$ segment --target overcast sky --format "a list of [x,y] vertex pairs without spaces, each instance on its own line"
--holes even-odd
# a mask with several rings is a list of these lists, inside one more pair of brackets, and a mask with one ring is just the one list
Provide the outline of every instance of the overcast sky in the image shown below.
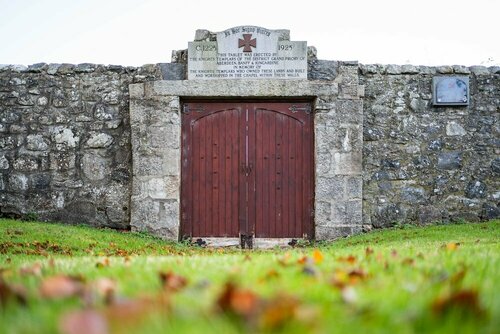
[[370,63],[430,65],[450,64],[477,65],[500,65],[500,0],[332,0],[328,1],[304,0],[249,0],[245,1],[229,0],[218,1],[198,0],[29,0],[0,0],[0,64],[67,63],[91,63],[129,65],[136,66],[149,63],[170,62],[172,50],[186,49],[188,41],[193,40],[196,29],[207,29],[215,32],[239,25],[255,25],[270,29],[290,29],[292,40],[305,41],[317,48],[319,59],[336,60],[357,60],[366,64]]

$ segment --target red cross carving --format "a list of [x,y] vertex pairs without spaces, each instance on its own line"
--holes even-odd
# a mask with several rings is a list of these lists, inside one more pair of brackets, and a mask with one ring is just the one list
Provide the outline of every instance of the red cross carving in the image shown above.
[[252,52],[252,48],[250,47],[256,47],[256,38],[252,39],[251,38],[252,34],[243,34],[243,39],[240,38],[238,41],[238,48],[244,47],[243,52]]

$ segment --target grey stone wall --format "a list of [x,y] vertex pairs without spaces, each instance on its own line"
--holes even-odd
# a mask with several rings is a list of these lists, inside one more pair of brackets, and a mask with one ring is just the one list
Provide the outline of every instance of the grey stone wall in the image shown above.
[[27,67],[19,66],[0,66],[0,216],[20,217],[30,215],[38,218],[119,228],[128,228],[130,219],[131,164],[129,105],[128,87],[130,83],[162,79],[160,67],[156,65],[144,66],[139,68],[85,64],[74,65],[66,64],[38,64]]
[[[363,161],[363,219],[367,226],[383,227],[398,223],[427,223],[437,221],[450,221],[464,219],[474,221],[500,217],[500,136],[499,112],[500,104],[500,68],[470,67],[456,66],[426,67],[386,65],[360,65],[360,81],[365,87],[364,110]],[[433,107],[432,102],[432,77],[436,75],[454,75],[468,75],[470,79],[471,103],[466,107]]]
[[[327,239],[361,231],[361,221],[366,228],[387,226],[397,223],[426,223],[441,220],[481,220],[500,216],[500,140],[499,136],[500,68],[451,66],[427,67],[384,65],[359,65],[355,62],[319,61],[310,47],[308,61],[308,80],[292,81],[245,81],[244,85],[222,80],[216,84],[185,81],[185,66],[182,62],[144,66],[139,68],[85,64],[37,64],[30,66],[0,66],[0,216],[18,217],[33,214],[42,219],[151,231],[166,238],[177,239],[179,221],[180,129],[179,97],[266,97],[307,96],[315,100],[316,197],[315,202],[316,239]],[[433,107],[431,101],[432,76],[453,74],[470,76],[471,102],[468,107]]]

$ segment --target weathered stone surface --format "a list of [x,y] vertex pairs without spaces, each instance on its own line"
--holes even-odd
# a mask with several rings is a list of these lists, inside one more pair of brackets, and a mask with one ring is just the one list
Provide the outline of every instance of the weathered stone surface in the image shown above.
[[75,135],[71,128],[67,128],[61,127],[57,127],[52,130],[52,138],[56,145],[56,150],[63,150],[75,148],[79,142],[79,137]]
[[[0,215],[18,215],[38,211],[44,218],[122,228],[129,227],[129,217],[136,221],[133,228],[176,239],[179,225],[180,177],[180,96],[254,98],[312,97],[315,102],[316,196],[315,200],[316,238],[327,239],[361,231],[361,225],[379,227],[408,222],[429,223],[439,220],[486,219],[498,217],[500,161],[498,154],[498,95],[500,84],[498,68],[451,66],[432,67],[405,65],[358,65],[354,63],[319,60],[312,54],[308,59],[308,80],[299,80],[289,84],[274,80],[217,81],[217,84],[179,81],[187,54],[180,51],[181,62],[174,64],[149,65],[139,68],[85,64],[38,64],[26,66],[0,66],[0,182],[1,196]],[[471,83],[471,106],[435,108],[432,104],[432,76],[437,74],[468,75]],[[167,78],[171,80],[143,83]]]
[[466,135],[466,132],[462,125],[454,121],[451,121],[447,123],[446,128],[446,135],[451,136],[462,136]]
[[101,65],[87,64],[48,64],[39,63],[26,68],[7,66],[0,69],[0,176],[1,194],[0,215],[13,215],[19,217],[30,212],[36,212],[41,219],[48,219],[74,223],[81,223],[118,228],[128,228],[130,222],[131,166],[128,87],[131,82],[141,82],[138,73],[146,80],[161,80],[159,69],[156,65],[145,68],[107,68]]
[[50,142],[47,138],[40,134],[36,135],[28,135],[26,139],[26,147],[28,150],[35,151],[44,151],[48,149]]
[[105,148],[110,146],[113,142],[113,137],[105,133],[99,133],[97,134],[95,133],[90,136],[86,143],[86,146],[90,148]]
[[[363,135],[363,206],[364,220],[377,227],[387,226],[394,222],[407,223],[428,223],[439,220],[486,219],[488,210],[483,208],[495,206],[494,189],[500,187],[498,179],[500,168],[494,158],[498,155],[496,136],[492,131],[494,122],[492,117],[498,110],[498,92],[500,88],[500,80],[482,68],[472,69],[462,66],[418,67],[418,73],[397,74],[397,69],[388,68],[392,75],[383,75],[376,65],[362,65],[366,70],[360,72],[360,84],[365,86],[366,93],[363,102]],[[440,108],[432,106],[432,76],[439,74],[471,74],[470,78],[472,104],[467,107],[452,107]]]
[[461,168],[462,164],[462,154],[459,152],[441,152],[438,156],[438,162],[437,167],[441,169],[445,169],[449,170]]

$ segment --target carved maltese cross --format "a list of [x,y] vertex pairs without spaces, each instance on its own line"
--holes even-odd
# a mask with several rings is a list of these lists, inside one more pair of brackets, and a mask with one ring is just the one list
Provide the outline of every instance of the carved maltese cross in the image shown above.
[[252,39],[251,40],[252,34],[243,34],[243,39],[240,38],[238,41],[238,48],[244,47],[243,50],[243,52],[252,52],[252,48],[250,47],[256,47],[256,38]]

